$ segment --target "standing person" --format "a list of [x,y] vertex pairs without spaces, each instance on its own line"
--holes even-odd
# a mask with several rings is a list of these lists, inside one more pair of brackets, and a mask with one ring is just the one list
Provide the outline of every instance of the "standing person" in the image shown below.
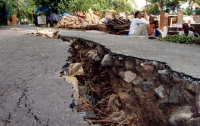
[[38,26],[38,24],[37,15],[35,11],[33,9],[33,15],[32,16],[33,20],[33,24],[36,26]]
[[50,21],[50,27],[53,27],[53,25],[58,23],[59,19],[59,17],[57,13],[53,12],[54,13],[51,13],[48,20]]
[[190,37],[194,37],[194,33],[193,32],[189,30],[189,26],[188,23],[183,23],[182,26],[183,31],[180,31],[179,34],[180,35],[184,36],[183,35]]
[[132,21],[129,29],[129,36],[133,35],[134,36],[138,36],[143,35],[144,36],[148,36],[147,27],[148,23],[141,20],[142,15],[141,15],[140,11],[136,11],[138,12],[135,12],[134,18],[135,17]]
[[148,35],[150,36],[154,35],[155,26],[154,23],[154,17],[150,16],[149,20],[148,29]]
[[4,3],[3,6],[3,22],[5,27],[7,24],[7,20],[8,10],[7,12],[6,7]]

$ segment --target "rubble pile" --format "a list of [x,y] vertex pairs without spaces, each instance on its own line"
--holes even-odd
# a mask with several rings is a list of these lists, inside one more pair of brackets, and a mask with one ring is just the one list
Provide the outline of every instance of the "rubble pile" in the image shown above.
[[74,29],[90,30],[98,30],[98,24],[92,24],[88,21],[83,18],[78,16],[66,15],[67,16],[63,16],[60,20],[55,27],[57,28],[61,28]]
[[63,16],[60,20],[55,27],[58,28],[80,28],[81,27],[81,23],[85,20],[82,18],[77,16],[69,15],[65,15],[67,16]]
[[98,25],[100,20],[101,14],[90,9],[88,9],[88,12],[84,14],[79,12],[80,13],[77,13],[73,15],[67,15],[62,17],[58,23],[57,22],[56,28],[61,28],[76,29],[93,30],[98,30]]
[[36,29],[30,32],[26,33],[28,35],[32,34],[38,36],[49,38],[56,39],[58,38],[58,34],[59,30],[53,29],[47,28],[49,29],[37,28]]
[[11,30],[13,30],[20,31],[24,29],[16,27],[14,27],[16,28],[11,28]]
[[92,125],[95,124],[100,124],[105,126],[109,125],[128,126],[136,125],[137,126],[166,126],[170,125],[175,126],[197,126],[200,122],[200,79],[195,78],[172,70],[166,63],[122,55],[113,53],[108,49],[101,45],[91,41],[78,38],[70,38],[72,43],[69,51],[72,55],[68,59],[66,64],[61,72],[61,76],[66,79],[71,79],[75,92],[74,96],[75,100],[70,106],[79,114],[84,117],[87,122]]
[[129,19],[124,19],[120,17],[118,18],[108,19],[108,23],[106,25],[106,29],[107,33],[111,34],[115,34],[119,35],[128,34],[128,29],[129,31],[130,25],[131,23]]

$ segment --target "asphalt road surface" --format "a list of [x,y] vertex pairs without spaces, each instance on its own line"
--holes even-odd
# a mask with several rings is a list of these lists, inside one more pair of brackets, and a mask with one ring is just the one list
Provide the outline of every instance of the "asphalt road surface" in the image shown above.
[[10,30],[10,27],[1,27],[0,30],[0,126],[85,126],[89,124],[83,120],[83,118],[73,113],[69,106],[72,101],[71,95],[73,90],[72,85],[68,83],[59,77],[63,65],[65,65],[68,55],[69,57],[68,50],[70,43],[65,43],[61,40],[49,39],[32,35],[24,35],[28,30],[35,29],[35,27],[29,26],[18,26],[23,28],[25,30],[19,31]]
[[[59,39],[49,39],[32,35],[24,35],[37,27],[29,26],[24,26],[19,26],[0,27],[0,31],[0,104],[0,126],[80,126],[89,125],[81,117],[73,113],[69,106],[72,101],[71,95],[73,90],[72,85],[66,82],[59,77],[62,66],[65,65],[67,57],[69,56],[68,49],[71,43],[65,42]],[[101,44],[112,51],[112,52],[145,59],[154,60],[167,63],[172,69],[172,70],[189,75],[195,78],[200,78],[200,69],[199,65],[200,61],[200,45],[190,45],[156,41],[143,38],[138,38],[123,36],[109,35],[103,32],[91,31],[64,30],[59,29],[59,34],[69,36],[84,38]],[[24,29],[20,31],[10,30],[11,27],[18,27]]]

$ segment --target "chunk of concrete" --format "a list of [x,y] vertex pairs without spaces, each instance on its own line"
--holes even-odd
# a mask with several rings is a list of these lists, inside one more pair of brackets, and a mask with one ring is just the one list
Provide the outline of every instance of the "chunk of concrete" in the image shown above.
[[125,60],[125,66],[127,70],[131,70],[134,69],[135,64],[134,61],[130,60]]
[[137,74],[130,71],[126,71],[124,74],[124,82],[125,80],[128,84],[129,83],[135,79],[137,75],[135,75]]
[[200,126],[200,117],[196,118],[192,118],[187,121],[185,125],[186,126]]
[[154,66],[150,65],[144,65],[143,68],[146,72],[154,72]]
[[147,91],[155,84],[152,82],[144,82],[143,81],[142,86],[143,91]]
[[87,53],[87,57],[88,57],[94,60],[95,61],[100,61],[101,59],[98,55],[96,50],[91,50]]
[[169,97],[169,103],[177,103],[179,99],[178,97],[180,96],[178,96],[180,92],[178,87],[176,86],[175,86],[171,89]]
[[101,62],[101,65],[104,66],[112,66],[113,65],[113,61],[112,57],[108,54],[106,54]]
[[165,90],[163,86],[164,85],[161,85],[155,89],[155,92],[158,97],[162,99],[163,99],[164,96],[163,93]]
[[195,106],[197,115],[200,116],[200,90],[199,92],[196,96],[195,101]]
[[174,126],[182,126],[185,122],[191,118],[193,114],[191,110],[192,108],[192,106],[181,106],[183,107],[179,107],[176,111],[175,109],[175,112],[173,112],[169,119],[169,123]]
[[143,79],[141,78],[139,78],[134,80],[131,82],[135,85],[137,85],[143,82]]

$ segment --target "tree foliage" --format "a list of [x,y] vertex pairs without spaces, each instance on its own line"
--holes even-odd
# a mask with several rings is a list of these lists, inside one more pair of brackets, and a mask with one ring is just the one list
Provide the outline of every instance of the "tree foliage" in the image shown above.
[[1,0],[0,3],[4,4],[6,7],[7,12],[8,10],[8,14],[7,18],[10,20],[12,15],[15,14],[17,14],[18,17],[24,16],[25,17],[28,15],[27,10],[28,7],[25,3],[26,0]]
[[[50,10],[55,12],[59,14],[66,12],[76,12],[80,11],[81,12],[85,12],[89,10],[90,8],[95,11],[102,12],[100,13],[106,12],[104,11],[108,9],[111,10],[115,10],[121,12],[125,12],[128,14],[132,13],[132,12],[137,10],[133,8],[133,5],[137,6],[136,0],[0,0],[0,9],[3,3],[4,4],[6,5],[6,9],[9,13],[8,18],[9,20],[11,17],[11,15],[15,13],[19,19],[24,18],[31,20],[31,15],[33,12],[34,8],[49,8]],[[150,15],[151,14],[160,14],[161,11],[168,12],[169,12],[172,6],[176,7],[179,9],[180,4],[184,3],[182,2],[187,2],[187,0],[148,0],[149,4],[150,2],[151,4],[146,6],[144,9],[148,11]],[[187,8],[183,11],[187,14],[191,13],[191,8]],[[195,14],[200,14],[200,8],[196,8],[195,12],[197,13]],[[200,0],[192,0],[194,1],[199,4],[200,4]],[[2,12],[0,12],[1,16]]]
[[169,13],[172,7],[175,7],[177,10],[180,9],[180,5],[185,2],[187,2],[187,0],[148,0],[148,2],[152,3],[149,5],[148,6],[149,9],[150,7],[149,12],[149,13],[154,14],[159,14],[161,12],[165,12]]
[[62,13],[63,12],[75,12],[79,11],[84,12],[91,8],[92,10],[97,11],[105,11],[107,9],[116,10],[124,12],[129,12],[133,11],[132,6],[130,5],[135,4],[134,0],[61,0],[59,4],[58,2],[58,12]]

